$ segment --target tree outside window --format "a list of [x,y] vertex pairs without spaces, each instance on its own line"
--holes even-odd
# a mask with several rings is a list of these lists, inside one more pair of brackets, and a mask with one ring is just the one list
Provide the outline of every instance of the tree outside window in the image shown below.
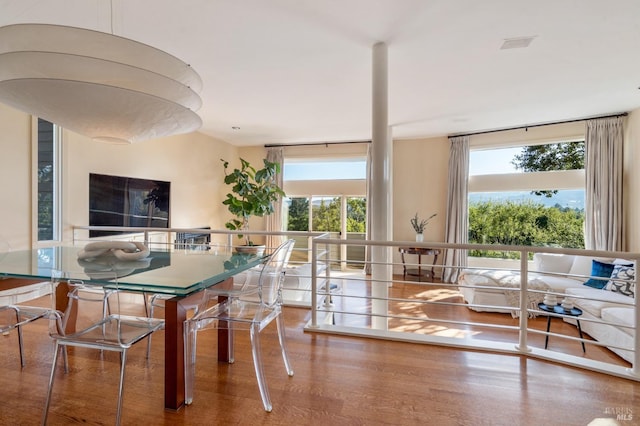
[[[469,243],[533,246],[551,246],[569,248],[584,248],[583,224],[584,220],[584,203],[577,207],[567,204],[551,203],[564,192],[572,192],[552,189],[546,189],[527,192],[512,192],[500,191],[484,194],[470,194],[469,211]],[[527,173],[584,169],[584,141],[579,141],[521,147],[521,152],[514,155],[510,163],[518,169]],[[490,257],[506,257],[519,258],[519,253],[511,253],[471,250],[469,256]],[[574,191],[574,197],[580,194],[584,197],[584,189]],[[487,195],[485,199],[479,195]]]

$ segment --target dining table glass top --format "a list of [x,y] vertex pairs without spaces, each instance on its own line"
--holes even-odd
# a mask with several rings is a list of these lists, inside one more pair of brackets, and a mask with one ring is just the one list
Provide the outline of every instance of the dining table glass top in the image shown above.
[[250,254],[242,254],[209,250],[193,250],[151,251],[147,258],[134,261],[120,261],[110,256],[87,259],[79,259],[78,254],[82,248],[77,246],[58,246],[29,250],[4,252],[0,253],[0,276],[22,278],[50,280],[54,271],[62,272],[66,278],[81,280],[87,284],[132,291],[171,294],[183,296],[196,292],[221,282],[262,262],[263,257]]

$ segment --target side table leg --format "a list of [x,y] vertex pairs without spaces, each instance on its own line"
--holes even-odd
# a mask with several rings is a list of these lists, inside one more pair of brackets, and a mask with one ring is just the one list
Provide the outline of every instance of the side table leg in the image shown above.
[[547,349],[548,345],[549,335],[551,320],[551,316],[547,316],[547,326],[546,331],[545,344],[544,348]]
[[437,262],[438,257],[438,253],[436,252],[434,255],[433,264],[431,268],[431,278],[433,282],[435,278],[435,265]]
[[[583,339],[583,334],[581,328],[580,322],[579,320],[575,320],[577,321],[577,326],[579,333],[579,337],[582,339]],[[582,340],[581,339],[582,350],[583,348],[583,353],[586,353],[586,350],[584,341]]]

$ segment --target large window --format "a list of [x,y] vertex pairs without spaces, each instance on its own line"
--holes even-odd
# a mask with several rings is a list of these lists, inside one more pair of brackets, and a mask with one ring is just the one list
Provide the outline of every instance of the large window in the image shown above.
[[59,239],[59,212],[60,208],[59,197],[59,163],[58,159],[59,143],[59,131],[57,126],[43,119],[37,119],[37,229],[38,241],[53,241]]
[[[284,169],[284,190],[288,196],[284,201],[283,223],[286,230],[295,231],[312,231],[329,232],[332,238],[351,239],[363,239],[366,231],[366,155],[351,152],[347,155],[327,155],[323,149],[311,155],[306,151],[303,155],[291,157],[285,156]],[[360,267],[364,258],[364,251],[359,247],[344,246],[330,254],[332,259],[338,259],[342,267],[347,267],[350,261],[357,261]],[[306,238],[295,241],[297,249],[307,247]],[[362,147],[357,147],[362,151]]]
[[[474,150],[470,151],[469,208],[469,239],[470,243],[543,246],[553,246],[569,248],[584,248],[583,230],[584,214],[584,141],[566,141],[557,143],[494,149]],[[503,257],[509,254],[473,251],[470,256]]]

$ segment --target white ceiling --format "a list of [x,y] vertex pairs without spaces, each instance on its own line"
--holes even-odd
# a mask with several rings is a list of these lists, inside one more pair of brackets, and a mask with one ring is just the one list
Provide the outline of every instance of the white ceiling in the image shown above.
[[[273,144],[365,140],[371,139],[371,69],[372,47],[379,40],[388,44],[389,68],[389,120],[395,138],[429,137],[575,119],[627,111],[640,108],[640,0],[163,0],[0,0],[0,26],[15,23],[43,23],[62,24],[109,32],[158,47],[190,63],[203,79],[203,107],[198,111],[204,122],[201,132],[239,146]],[[529,48],[500,50],[505,39],[534,36]]]

